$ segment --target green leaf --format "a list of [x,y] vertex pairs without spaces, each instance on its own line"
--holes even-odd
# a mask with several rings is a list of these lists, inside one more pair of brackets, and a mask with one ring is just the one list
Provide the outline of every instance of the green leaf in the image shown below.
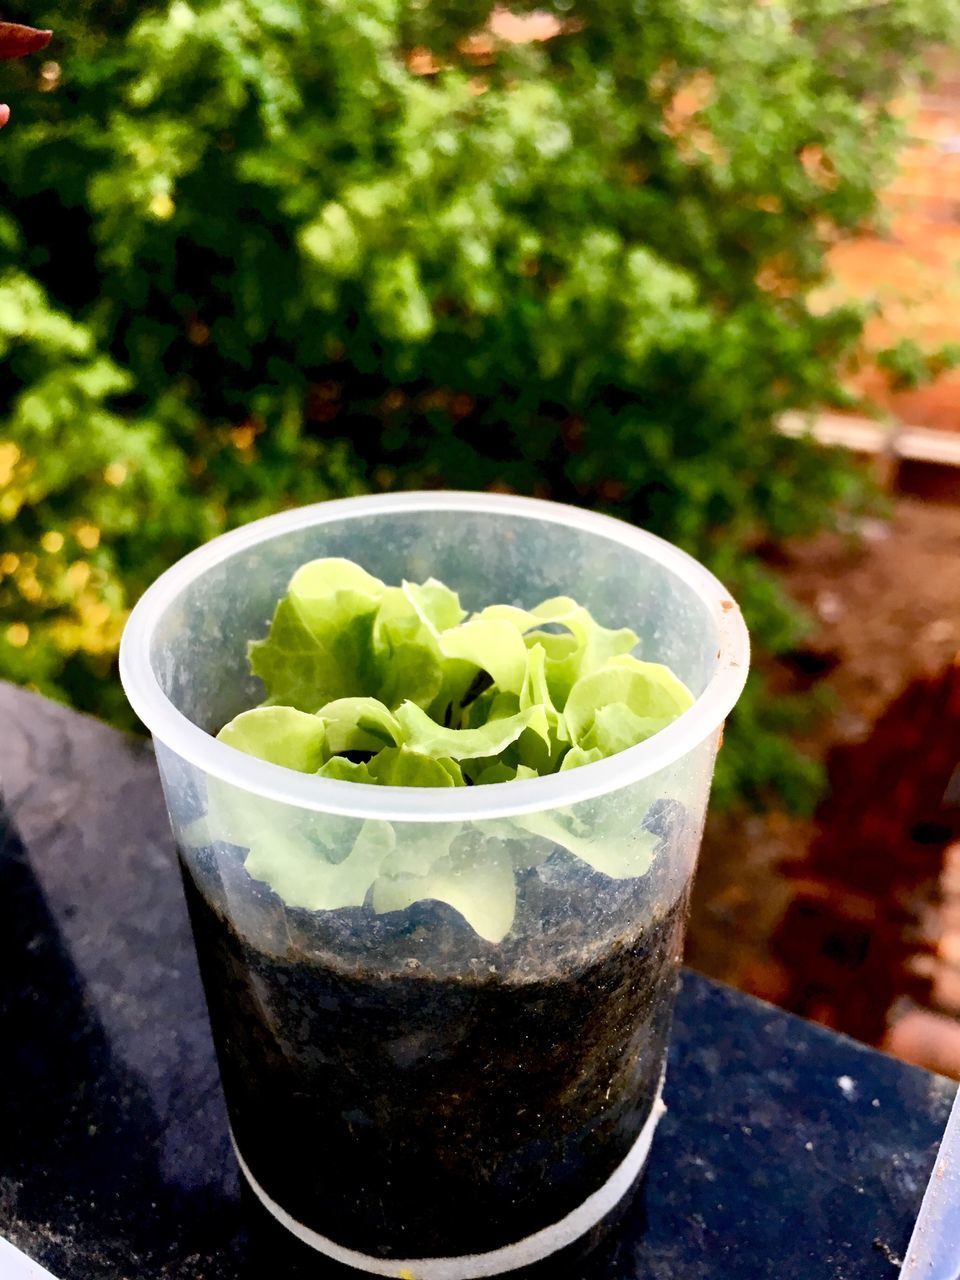
[[396,716],[403,729],[406,743],[410,750],[428,756],[446,756],[458,761],[497,755],[517,739],[526,727],[542,718],[542,709],[534,708],[503,719],[498,719],[477,728],[447,729],[437,724],[420,708],[410,701],[397,708]]
[[457,760],[448,757],[441,756],[434,757],[435,763],[445,770],[453,781],[453,786],[463,786],[467,784],[460,764]]
[[592,727],[584,739],[584,744],[606,756],[615,754],[643,741],[657,733],[674,719],[676,715],[637,716],[626,703],[618,702],[599,707],[595,714]]
[[379,696],[385,704],[394,709],[404,701],[409,700],[424,708],[429,707],[439,698],[443,683],[443,672],[436,654],[429,648],[419,643],[400,640],[389,649],[379,660],[379,667],[382,674],[379,690]]
[[388,823],[370,821],[363,824],[348,855],[340,861],[333,862],[308,838],[291,839],[279,831],[252,846],[245,862],[246,869],[254,879],[263,880],[291,906],[312,910],[329,910],[362,905],[384,862],[395,846],[396,841],[392,826]]
[[269,703],[290,705],[312,712],[333,699],[368,693],[373,679],[372,631],[377,608],[385,590],[382,583],[348,560],[334,558],[312,561],[298,569],[291,580],[286,597],[279,603],[267,639],[250,645],[251,670],[265,682]]
[[417,584],[404,580],[401,589],[404,595],[410,602],[421,621],[430,631],[438,633],[460,624],[466,616],[466,612],[461,607],[458,594],[436,579],[432,577],[422,584]]
[[564,718],[553,703],[546,675],[546,651],[542,645],[534,644],[528,650],[528,662],[519,701],[521,710],[526,711],[539,707],[543,715],[523,733],[518,748],[521,762],[542,774],[555,771],[569,741],[569,735]]
[[312,773],[318,769],[323,759],[326,746],[324,724],[314,716],[286,706],[256,708],[240,714],[221,729],[217,736],[218,740],[238,750],[268,762],[301,772]]
[[487,671],[501,691],[519,693],[526,665],[526,656],[522,638],[516,627],[507,622],[476,619],[463,620],[465,616],[456,594],[433,578],[421,586],[404,581],[402,590],[412,605],[424,628],[420,643],[431,648],[441,659],[442,683],[429,708],[438,716],[443,717],[450,707],[462,702],[478,670]]
[[341,756],[334,755],[317,770],[318,776],[340,781],[356,782],[371,785],[376,785],[377,781],[371,774],[367,762],[354,762]]
[[[472,778],[474,785],[484,785],[495,784],[517,780],[517,767],[508,765],[501,761],[497,760],[492,763],[482,762],[483,766]],[[532,776],[537,776],[533,770],[528,770]]]
[[305,563],[295,572],[288,585],[288,594],[298,602],[302,616],[319,634],[325,629],[338,629],[343,617],[356,612],[370,611],[381,601],[386,589],[384,583],[353,562],[343,558],[324,558]]
[[377,880],[373,896],[373,907],[379,913],[403,910],[416,902],[431,899],[446,903],[460,913],[479,936],[492,943],[500,943],[512,927],[516,905],[516,891],[514,867],[507,851],[499,842],[476,838],[472,842],[466,838],[422,875],[384,876]]
[[461,823],[395,823],[396,846],[381,866],[381,876],[405,877],[426,875],[443,858],[449,853],[454,839],[464,831]]
[[[555,597],[541,603],[533,611],[541,624],[547,622],[565,627],[576,641],[579,662],[577,675],[581,677],[597,670],[612,657],[629,654],[638,642],[638,636],[629,628],[609,629],[596,622],[588,610],[569,597]],[[565,700],[557,704],[565,706]]]
[[267,639],[249,644],[249,660],[252,672],[261,679],[267,691],[267,704],[290,706],[311,714],[333,698],[360,691],[356,687],[350,688],[350,679],[339,660],[334,657],[306,623],[292,600],[286,598],[278,604]]
[[379,682],[376,694],[388,707],[394,708],[407,699],[428,708],[439,694],[443,683],[442,661],[436,641],[434,629],[423,619],[431,601],[421,601],[421,613],[404,589],[389,587],[381,599],[373,630],[373,647]]
[[482,621],[506,622],[522,635],[531,630],[542,625],[542,620],[533,612],[511,605],[494,604],[485,607],[473,615],[473,620]]
[[440,634],[438,642],[443,657],[470,663],[474,667],[488,672],[501,691],[519,693],[522,686],[527,662],[527,651],[520,633],[507,621],[470,621]]
[[[594,728],[598,708],[622,703],[640,723],[636,727],[646,735],[651,722],[662,728],[691,706],[694,700],[690,690],[663,664],[644,662],[629,656],[614,656],[602,669],[581,677],[572,688],[564,708],[564,716],[571,739],[579,745],[602,745],[597,742],[586,743],[587,736]],[[621,732],[628,725],[621,715],[617,721],[617,731]]]
[[403,732],[397,719],[383,703],[373,697],[354,697],[339,699],[326,704],[315,714],[326,725],[326,741],[328,754],[335,755],[350,751],[379,751],[385,746],[399,745],[403,738]]
[[406,746],[394,748],[383,748],[368,765],[369,771],[375,782],[390,786],[429,787],[451,787],[464,784],[457,764],[452,759],[438,759],[415,751]]
[[495,686],[487,690],[468,705],[462,728],[476,728],[498,720],[507,719],[518,714],[520,710],[520,700],[517,695],[510,693],[500,693]]
[[630,830],[623,833],[606,830],[602,819],[593,830],[572,812],[559,810],[518,816],[514,821],[518,826],[562,847],[595,870],[615,879],[624,879],[642,876],[649,870],[657,844],[657,837],[643,828],[631,823]]
[[544,672],[552,703],[561,711],[573,685],[582,673],[583,659],[583,647],[570,632],[552,633],[535,630],[525,634],[525,644],[530,648],[541,647],[545,653]]
[[587,749],[579,746],[572,746],[565,754],[560,765],[561,772],[599,761],[605,757],[606,753],[597,747]]

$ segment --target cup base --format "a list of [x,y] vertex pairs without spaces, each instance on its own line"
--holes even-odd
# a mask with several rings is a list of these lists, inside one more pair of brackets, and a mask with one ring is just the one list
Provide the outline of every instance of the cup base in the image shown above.
[[644,1168],[657,1124],[666,1108],[662,1100],[662,1079],[649,1115],[633,1146],[605,1184],[562,1219],[514,1243],[486,1252],[458,1256],[409,1259],[386,1259],[365,1254],[338,1244],[295,1219],[264,1190],[252,1173],[231,1133],[234,1150],[241,1170],[252,1191],[267,1211],[289,1232],[307,1246],[341,1264],[367,1274],[403,1280],[480,1280],[530,1266],[574,1243],[599,1223],[626,1195]]

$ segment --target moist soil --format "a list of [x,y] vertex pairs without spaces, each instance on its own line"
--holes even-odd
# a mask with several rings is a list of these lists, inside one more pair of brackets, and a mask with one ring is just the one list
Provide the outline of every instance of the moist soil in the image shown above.
[[[545,864],[518,874],[518,917],[510,936],[496,947],[483,941],[447,905],[430,901],[379,918],[366,908],[314,913],[286,908],[267,886],[252,882],[242,869],[241,852],[190,851],[181,863],[233,1132],[239,1149],[261,1186],[297,1220],[344,1246],[387,1258],[460,1255],[508,1245],[562,1218],[605,1182],[632,1147],[656,1099],[672,1013],[687,902],[664,848],[649,875],[634,882],[610,882],[558,848]],[[237,917],[237,877],[248,901]]]

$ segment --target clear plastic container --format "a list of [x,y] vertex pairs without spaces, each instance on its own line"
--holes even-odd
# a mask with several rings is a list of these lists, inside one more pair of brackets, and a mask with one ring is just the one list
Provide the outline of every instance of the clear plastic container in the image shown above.
[[[642,1170],[659,1113],[664,1063],[692,877],[722,724],[747,678],[748,640],[739,610],[717,579],[684,552],[627,524],[574,508],[510,496],[438,492],[348,499],[283,513],[219,538],[179,562],[151,587],[134,610],[122,642],[121,674],[131,704],[153,735],[185,883],[238,1158],[250,1185],[269,1210],[306,1244],[363,1272],[422,1280],[465,1280],[516,1269],[572,1243],[611,1211]],[[606,626],[634,628],[640,656],[670,665],[697,696],[692,708],[652,739],[603,761],[546,778],[452,789],[374,787],[294,773],[237,752],[212,737],[226,721],[264,696],[247,666],[247,641],[263,634],[294,570],[308,559],[346,556],[389,583],[437,577],[456,590],[469,611],[497,602],[530,607],[549,596],[572,595]],[[245,867],[251,851],[303,858],[342,893],[344,907],[320,912],[291,906]],[[442,875],[445,901],[389,902],[354,899],[394,854],[408,867]],[[504,921],[467,921],[451,902],[470,907],[485,876],[515,894],[514,913],[500,942]]]

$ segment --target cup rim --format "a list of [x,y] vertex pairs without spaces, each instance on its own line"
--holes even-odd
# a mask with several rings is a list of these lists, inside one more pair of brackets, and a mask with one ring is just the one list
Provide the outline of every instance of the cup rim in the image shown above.
[[[512,495],[441,490],[351,497],[313,504],[262,518],[216,538],[178,560],[149,587],[132,610],[123,633],[120,650],[120,679],[132,708],[158,742],[193,765],[227,783],[273,801],[339,816],[395,821],[442,822],[480,821],[566,807],[612,792],[650,776],[681,758],[718,730],[743,690],[749,667],[749,638],[740,610],[720,581],[693,557],[662,538],[615,518],[560,503]],[[650,739],[606,759],[559,774],[466,788],[385,787],[315,777],[259,760],[220,742],[181,713],[162,691],[149,658],[154,631],[165,612],[189,583],[244,549],[292,531],[335,521],[400,512],[458,511],[534,519],[573,528],[613,541],[658,563],[691,587],[706,605],[717,626],[719,644],[715,669],[705,689],[686,712]]]

